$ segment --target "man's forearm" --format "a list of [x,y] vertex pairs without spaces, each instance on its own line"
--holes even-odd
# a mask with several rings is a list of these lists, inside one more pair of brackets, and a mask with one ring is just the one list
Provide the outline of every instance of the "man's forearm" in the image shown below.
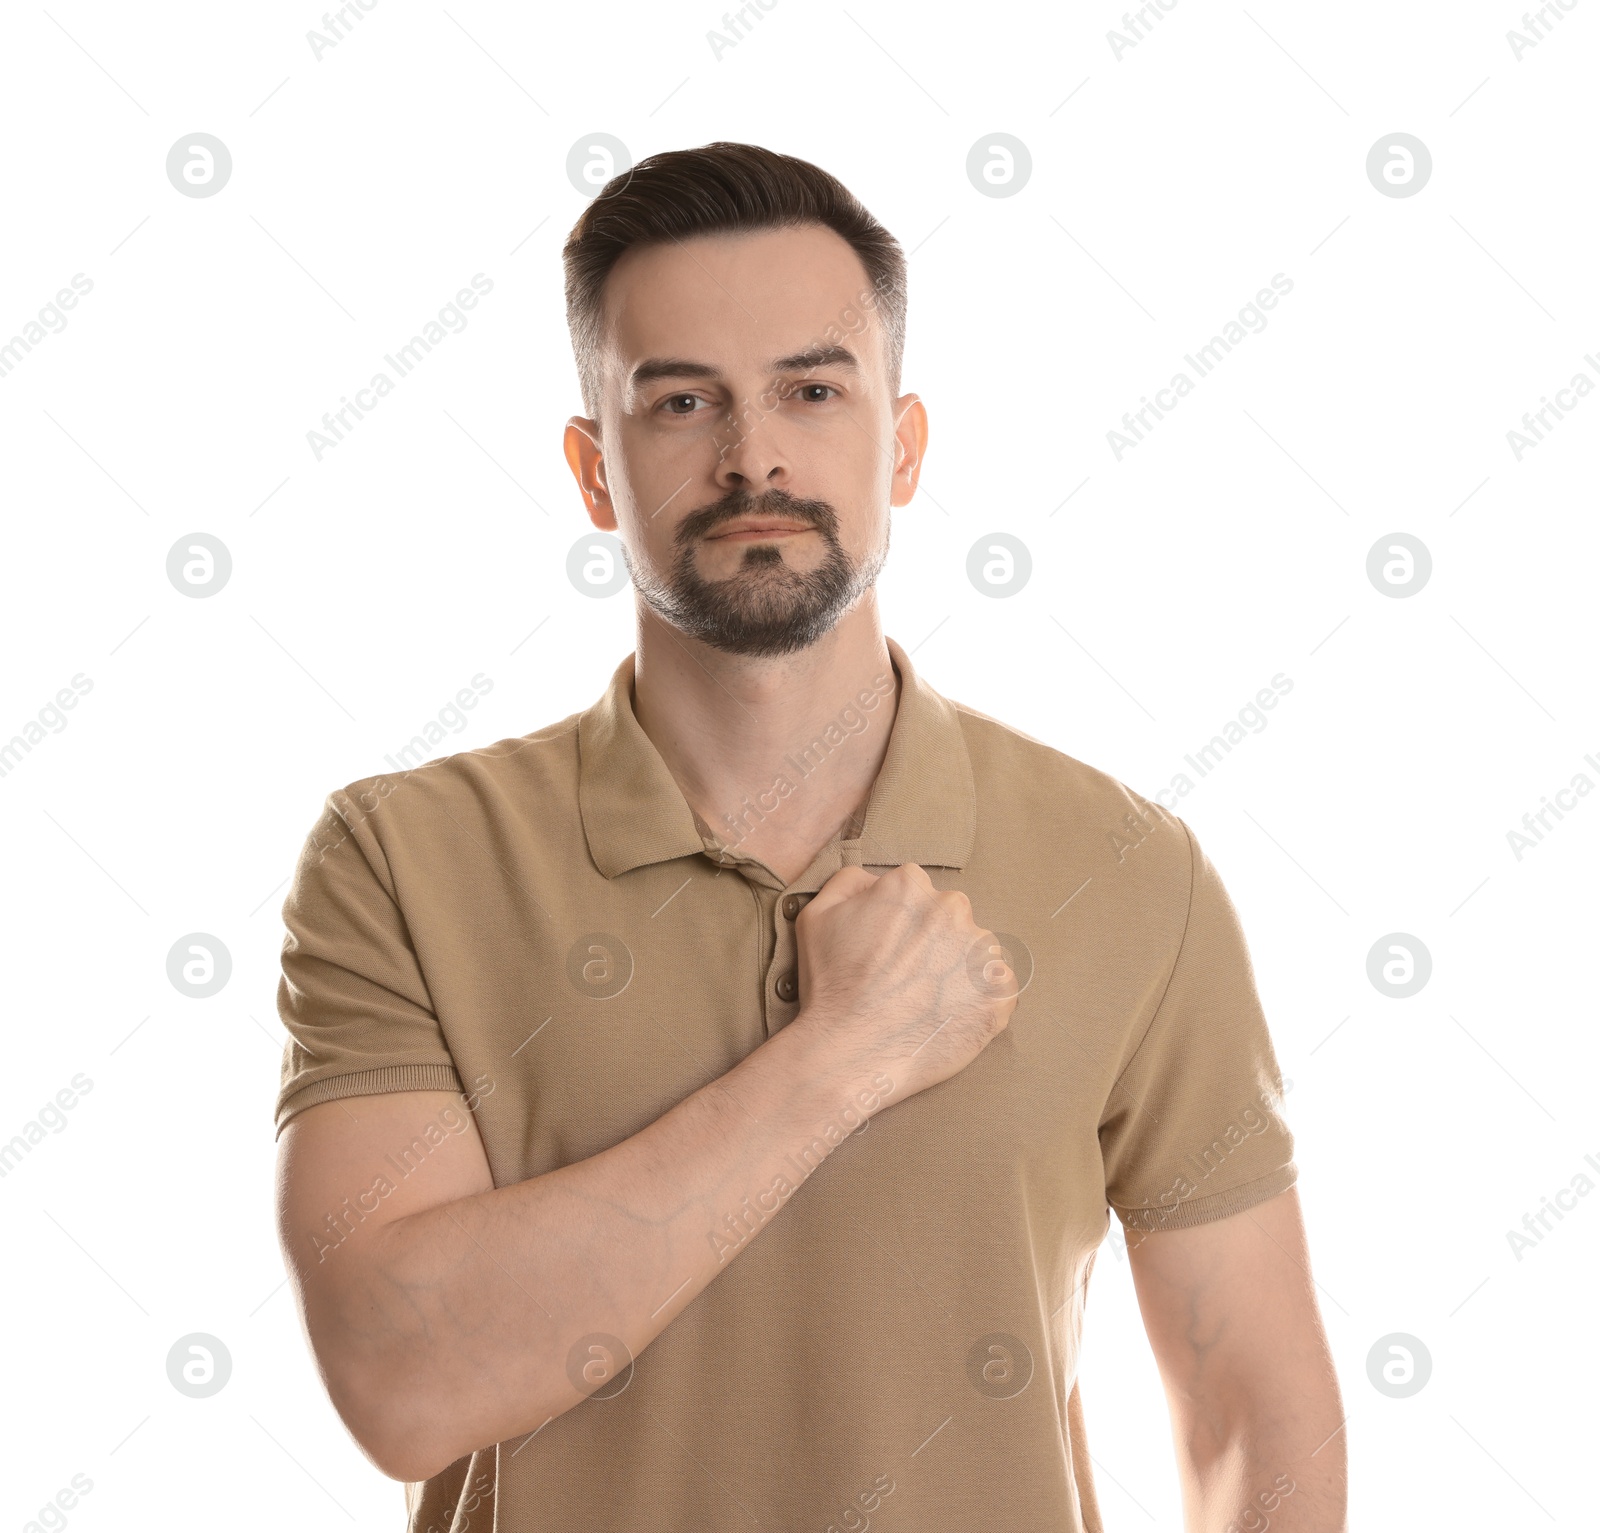
[[1344,1413],[1335,1366],[1322,1324],[1298,1196],[1293,1187],[1233,1215],[1160,1232],[1128,1250],[1140,1307],[1167,1393],[1183,1491],[1186,1533],[1341,1533],[1346,1527]]
[[1192,1433],[1180,1457],[1188,1533],[1339,1533],[1346,1529],[1346,1437],[1337,1388],[1331,1381],[1326,1390],[1315,1390],[1289,1407],[1281,1398],[1240,1401],[1236,1413],[1220,1421],[1213,1416],[1204,1432]]
[[395,1477],[420,1481],[477,1447],[532,1433],[619,1374],[772,1219],[821,1159],[895,1095],[895,1083],[882,1073],[859,1080],[838,1077],[797,1019],[726,1074],[697,1091],[638,1133],[593,1157],[522,1182],[444,1204],[395,1220],[378,1232],[340,1291],[341,1382],[366,1430],[363,1445]]

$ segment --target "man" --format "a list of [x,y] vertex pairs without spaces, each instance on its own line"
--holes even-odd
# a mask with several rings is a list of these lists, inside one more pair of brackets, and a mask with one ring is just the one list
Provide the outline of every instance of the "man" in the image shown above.
[[568,423],[565,450],[594,526],[619,533],[636,593],[638,641],[595,706],[547,728],[333,793],[307,842],[284,913],[281,1239],[331,1401],[378,1469],[407,1483],[411,1530],[865,1529],[1100,1529],[1077,1376],[1087,1280],[1114,1207],[1171,1407],[1189,1529],[1344,1528],[1343,1412],[1309,1274],[1280,1078],[1232,905],[1184,824],[1095,770],[934,691],[881,628],[873,583],[887,553],[890,509],[912,501],[929,432],[924,404],[899,388],[906,280],[900,247],[838,182],[812,165],[745,144],[655,155],[604,188],[567,242],[568,308],[587,414]]

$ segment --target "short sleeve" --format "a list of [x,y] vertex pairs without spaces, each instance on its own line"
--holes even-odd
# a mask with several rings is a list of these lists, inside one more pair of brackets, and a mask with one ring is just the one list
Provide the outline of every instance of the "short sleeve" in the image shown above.
[[459,1076],[435,1013],[381,848],[370,826],[365,796],[342,791],[331,794],[303,847],[282,912],[286,928],[276,1003],[288,1035],[275,1110],[276,1134],[297,1111],[343,1097],[409,1090],[461,1090]]
[[1186,923],[1166,989],[1145,1032],[1109,1094],[1099,1126],[1107,1200],[1127,1227],[1148,1231],[1178,1228],[1227,1217],[1294,1186],[1293,1138],[1282,1112],[1283,1083],[1257,992],[1247,947],[1233,906],[1211,862],[1183,824],[1189,846],[1190,886]]

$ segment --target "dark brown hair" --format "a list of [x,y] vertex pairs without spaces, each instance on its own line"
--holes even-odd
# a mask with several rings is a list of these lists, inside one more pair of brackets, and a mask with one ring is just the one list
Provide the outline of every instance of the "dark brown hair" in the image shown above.
[[[606,277],[626,249],[720,232],[748,231],[816,224],[832,229],[854,248],[871,283],[860,304],[880,313],[891,396],[899,394],[907,301],[906,260],[898,242],[838,179],[807,161],[750,144],[718,141],[697,148],[656,153],[609,181],[577,221],[563,249],[567,316],[587,416],[598,419],[600,391],[598,356],[602,333],[602,295]],[[839,337],[817,338],[817,344],[836,344]]]

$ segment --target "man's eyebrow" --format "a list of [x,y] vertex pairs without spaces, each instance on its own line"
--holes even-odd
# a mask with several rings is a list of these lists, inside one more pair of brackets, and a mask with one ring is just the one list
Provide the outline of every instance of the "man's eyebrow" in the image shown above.
[[770,366],[773,372],[796,372],[831,366],[836,366],[859,374],[861,369],[858,359],[849,349],[840,344],[823,347],[816,347],[775,360]]
[[[722,376],[721,369],[710,364],[682,358],[666,357],[646,359],[634,367],[629,376],[630,385],[635,388],[665,379],[690,378],[711,380]],[[816,347],[773,360],[768,366],[772,373],[792,373],[832,366],[860,374],[862,367],[854,353],[842,345]]]
[[719,370],[709,364],[676,358],[649,358],[634,367],[629,376],[630,386],[637,387],[664,379],[679,378],[700,378],[711,379],[720,375]]

